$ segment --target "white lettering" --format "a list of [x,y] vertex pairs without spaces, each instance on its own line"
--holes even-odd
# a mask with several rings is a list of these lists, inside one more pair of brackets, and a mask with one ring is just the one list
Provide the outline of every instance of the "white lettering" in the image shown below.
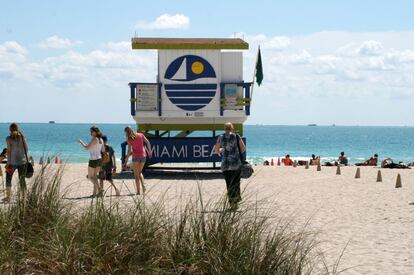
[[170,158],[170,154],[167,147],[165,146],[164,146],[161,153],[160,158],[164,157],[164,155],[167,155],[168,158]]
[[152,151],[151,149],[152,153],[152,154],[154,157],[158,157],[158,150],[159,148],[157,144],[156,146],[152,146]]
[[181,146],[180,150],[178,151],[176,147],[174,146],[173,145],[172,156],[173,157],[178,157],[176,158],[183,157],[183,158],[187,157],[187,155],[186,151],[187,147],[185,146]]
[[[209,145],[193,145],[193,157],[196,158],[208,158],[210,155],[209,149]],[[214,153],[213,151],[212,155]]]
[[197,145],[193,145],[193,157],[196,158],[200,158],[201,156],[201,146]]
[[215,148],[213,145],[211,149],[210,157],[214,157],[213,156],[215,153],[216,155]]
[[209,156],[208,145],[202,145],[202,157],[205,158]]

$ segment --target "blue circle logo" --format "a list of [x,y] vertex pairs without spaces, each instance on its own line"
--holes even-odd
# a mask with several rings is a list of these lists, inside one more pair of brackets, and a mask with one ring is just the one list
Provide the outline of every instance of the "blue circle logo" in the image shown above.
[[181,109],[188,111],[195,111],[204,107],[209,104],[216,94],[217,84],[184,83],[205,78],[216,78],[216,74],[210,63],[202,57],[194,55],[185,55],[174,60],[167,68],[164,78],[178,82],[173,84],[165,84],[165,89],[167,96],[171,102]]

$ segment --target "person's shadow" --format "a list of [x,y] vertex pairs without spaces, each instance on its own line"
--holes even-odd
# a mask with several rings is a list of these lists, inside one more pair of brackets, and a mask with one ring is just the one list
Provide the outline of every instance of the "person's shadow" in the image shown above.
[[[223,177],[221,171],[211,171],[189,170],[154,170],[148,169],[143,172],[144,177],[147,179],[167,179],[190,180],[203,180],[222,179]],[[133,171],[126,171],[124,172],[118,173],[112,177],[115,180],[123,180],[134,179]]]

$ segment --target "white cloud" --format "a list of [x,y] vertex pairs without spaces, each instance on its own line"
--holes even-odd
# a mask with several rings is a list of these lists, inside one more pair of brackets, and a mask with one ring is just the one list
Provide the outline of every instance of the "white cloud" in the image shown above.
[[[245,53],[244,69],[247,82],[250,80],[256,57],[257,45],[261,45],[265,79],[261,88],[264,94],[277,90],[280,95],[299,96],[304,97],[312,95],[322,96],[362,96],[375,93],[380,96],[390,96],[391,90],[385,87],[396,87],[407,90],[414,95],[414,78],[411,73],[414,69],[414,50],[406,46],[405,39],[413,40],[414,33],[392,33],[392,39],[387,38],[390,33],[375,34],[324,32],[298,37],[270,36],[262,34],[255,35],[237,34],[250,43],[250,50]],[[153,81],[156,75],[156,53],[152,51],[133,51],[129,41],[112,41],[101,44],[97,49],[84,53],[73,50],[37,61],[31,60],[23,46],[14,41],[0,43],[0,77],[17,78],[38,85],[64,87],[119,87],[130,81]],[[360,90],[364,90],[366,94],[361,94]]]
[[110,50],[118,51],[131,50],[132,48],[131,43],[130,41],[126,41],[114,42],[111,41],[105,44],[106,48],[108,48]]
[[15,77],[19,72],[21,66],[25,64],[26,60],[27,50],[16,41],[6,41],[0,45],[0,79],[4,80],[5,79],[10,79]]
[[[414,32],[355,33],[347,32],[323,32],[302,36],[295,36],[289,37],[284,47],[262,47],[262,56],[264,71],[264,79],[263,84],[260,88],[262,97],[270,103],[276,94],[280,97],[295,97],[305,100],[315,97],[328,98],[365,98],[373,96],[377,98],[402,98],[411,95],[414,99],[414,78],[412,72],[414,68],[414,50],[410,41],[414,41]],[[243,34],[243,38],[250,43],[250,51],[246,54],[244,63],[246,80],[251,80],[251,73],[255,61],[257,45],[262,45],[279,40],[265,35],[251,35]]]
[[397,65],[399,64],[412,63],[414,62],[414,50],[409,50],[411,49],[399,51],[392,49],[385,55],[387,60],[389,63]]
[[[392,33],[392,40],[387,36],[391,33],[373,34],[325,32],[298,37],[289,37],[243,34],[244,39],[250,43],[250,50],[244,53],[244,63],[245,81],[250,81],[256,58],[257,45],[261,44],[264,73],[264,79],[259,96],[267,102],[272,102],[274,94],[285,98],[295,97],[305,100],[309,98],[364,98],[375,95],[376,98],[400,98],[414,96],[414,50],[406,40],[413,41],[414,33]],[[71,89],[69,88],[96,90],[104,88],[113,89],[124,89],[127,83],[133,81],[153,82],[156,76],[156,53],[152,51],[133,51],[129,41],[114,41],[103,43],[95,49],[88,52],[80,52],[73,49],[40,60],[32,59],[25,48],[15,41],[0,43],[0,87],[9,87],[20,80],[31,85],[47,89]]]
[[[254,46],[255,49],[258,44],[262,49],[280,51],[286,49],[290,46],[291,42],[290,38],[285,36],[268,36],[264,34],[253,35],[249,35],[245,33],[241,32],[235,34],[235,36],[245,40],[249,41],[252,45],[250,46]],[[229,36],[230,38],[235,37],[233,36]]]
[[49,37],[44,41],[38,44],[39,47],[45,49],[65,49],[74,47],[80,45],[82,42],[78,40],[71,40],[66,38],[62,38],[55,35],[50,37]]
[[162,14],[153,21],[151,22],[143,21],[139,21],[135,24],[135,28],[139,29],[152,30],[158,30],[179,29],[187,29],[190,25],[190,18],[182,14],[177,14],[173,15],[167,14]]
[[366,55],[380,55],[383,50],[383,46],[381,42],[372,40],[367,41],[363,42],[359,49],[359,53]]
[[27,51],[25,48],[15,41],[7,41],[2,44],[0,44],[0,54],[3,55],[7,54],[7,53],[11,54],[24,55],[28,52]]
[[287,37],[279,36],[275,36],[273,37],[269,37],[271,38],[265,40],[261,46],[262,49],[278,50],[282,50],[288,48],[290,44],[291,43],[289,38]]
[[[353,103],[358,102],[361,109],[369,110],[373,100],[382,105],[382,109],[394,109],[397,113],[404,108],[395,108],[395,100],[406,105],[414,100],[414,49],[412,43],[414,39],[414,32],[355,33],[343,32],[323,32],[302,36],[279,36],[238,34],[250,44],[250,50],[244,53],[244,65],[245,81],[251,81],[258,45],[261,44],[264,73],[263,86],[254,88],[254,102],[252,106],[255,122],[262,123],[298,123],[295,119],[301,115],[307,119],[312,119],[318,114],[329,119],[338,115],[337,106],[345,107],[346,120],[357,121],[364,119],[362,115],[356,115]],[[75,98],[74,94],[79,93],[92,100],[103,91],[107,91],[105,96],[110,102],[118,100],[120,106],[117,113],[125,112],[125,116],[129,117],[122,102],[127,102],[128,92],[127,83],[135,81],[154,82],[156,75],[156,51],[132,51],[130,41],[117,41],[103,42],[93,50],[69,49],[63,52],[58,51],[45,58],[33,57],[24,46],[15,41],[0,42],[0,94],[4,97],[3,91],[27,91],[27,87],[47,92],[48,96],[42,99],[46,102],[52,102],[51,97],[66,94],[68,103]],[[407,107],[403,117],[414,117],[414,113]],[[284,116],[289,110],[293,116]],[[365,117],[371,117],[369,112]]]

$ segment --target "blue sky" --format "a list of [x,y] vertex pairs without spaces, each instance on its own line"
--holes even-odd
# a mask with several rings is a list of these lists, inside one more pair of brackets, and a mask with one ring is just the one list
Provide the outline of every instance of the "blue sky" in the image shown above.
[[[207,1],[203,3],[196,1],[4,1],[0,2],[0,99],[7,103],[0,111],[0,122],[17,121],[39,122],[53,119],[62,122],[131,122],[128,109],[128,81],[153,81],[155,69],[153,53],[136,53],[128,49],[128,42],[135,31],[141,36],[204,37],[228,37],[234,35],[245,38],[253,49],[245,53],[245,77],[251,77],[256,45],[262,45],[265,77],[263,87],[256,88],[252,115],[248,122],[252,124],[305,124],[309,123],[359,125],[414,125],[414,75],[414,21],[412,17],[414,1]],[[96,105],[109,107],[112,111],[101,113]]]

